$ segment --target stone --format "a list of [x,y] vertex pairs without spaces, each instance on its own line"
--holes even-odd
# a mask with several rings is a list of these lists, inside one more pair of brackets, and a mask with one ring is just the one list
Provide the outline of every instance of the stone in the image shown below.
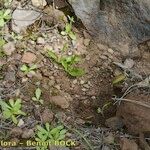
[[108,51],[111,55],[112,54],[114,53],[113,49],[109,48]]
[[114,47],[112,48],[115,49],[124,53],[124,55],[129,54],[128,51],[132,51],[132,49],[142,42],[147,39],[150,39],[150,25],[148,21],[149,19],[150,5],[150,1],[148,0],[131,0],[124,3],[124,0],[114,1],[115,0],[109,1],[91,0],[68,0],[74,10],[74,11],[78,18],[80,18],[82,22],[93,38],[98,42],[104,43],[110,47]]
[[13,42],[9,42],[3,46],[3,50],[5,54],[9,56],[16,50],[15,45],[15,43]]
[[38,37],[37,40],[37,44],[39,44],[44,45],[45,43],[45,39],[41,37]]
[[130,140],[126,138],[124,138],[120,141],[122,142],[121,149],[122,150],[139,150],[137,145],[134,140]]
[[18,127],[14,127],[10,132],[11,136],[14,137],[20,137],[21,136],[23,131],[22,130],[22,129]]
[[109,144],[113,144],[115,141],[114,135],[111,133],[110,133],[106,136],[105,136],[103,140],[104,140],[104,143]]
[[110,129],[116,130],[121,129],[124,125],[124,124],[121,118],[119,117],[114,117],[107,119],[105,123],[107,127],[112,128]]
[[130,69],[134,66],[135,62],[133,61],[134,60],[129,58],[125,60],[124,65],[129,69]]
[[22,57],[21,61],[24,63],[28,63],[28,64],[32,63],[36,60],[37,56],[34,54],[30,52],[25,52]]
[[25,139],[33,138],[34,136],[34,131],[31,129],[24,129],[22,134],[22,138]]
[[[17,8],[13,11],[12,18],[13,22],[12,20],[12,30],[17,33],[20,33],[21,31],[25,31],[28,26],[32,24],[41,17],[42,17],[42,14],[39,12],[35,10],[24,9],[24,8],[19,7]],[[40,0],[36,0],[38,1]]]
[[47,5],[47,4],[46,0],[30,0],[32,1],[32,5],[36,7],[42,8]]
[[51,123],[52,122],[54,117],[54,113],[48,109],[45,109],[42,114],[41,117],[44,124],[48,122],[49,123]]
[[73,84],[77,84],[78,82],[76,78],[74,81],[73,79]]
[[51,102],[60,107],[63,109],[65,109],[69,107],[70,105],[68,100],[66,100],[68,99],[62,96],[52,96],[50,100]]
[[7,81],[14,82],[16,81],[16,78],[15,71],[7,71],[5,77],[6,82]]
[[84,43],[85,46],[88,46],[90,43],[90,39],[84,39],[83,43]]

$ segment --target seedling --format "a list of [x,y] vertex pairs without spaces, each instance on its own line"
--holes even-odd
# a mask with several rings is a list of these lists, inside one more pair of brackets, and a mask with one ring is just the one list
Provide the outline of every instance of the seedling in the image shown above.
[[59,64],[61,64],[62,67],[63,65],[64,70],[69,74],[74,77],[80,76],[84,75],[85,72],[84,71],[82,68],[78,68],[74,66],[80,61],[80,57],[76,55],[70,56],[65,56],[59,57],[53,52],[49,50],[48,53],[48,57],[52,58],[53,60]]
[[38,102],[42,104],[43,104],[43,100],[41,98],[42,92],[40,88],[37,88],[35,92],[35,97],[32,97],[32,100],[36,102]]
[[11,10],[7,9],[7,10],[2,9],[4,10],[0,10],[0,27],[4,27],[4,25],[5,25],[7,21],[11,19],[11,15],[10,14]]
[[77,77],[77,76],[81,76],[85,73],[83,69],[81,68],[75,67],[75,63],[76,64],[80,61],[80,57],[75,55],[71,56],[66,56],[61,58],[61,61],[60,61],[66,72],[72,76]]
[[66,36],[69,36],[72,40],[76,40],[76,36],[74,32],[72,30],[72,23],[74,22],[74,18],[69,16],[68,15],[69,21],[69,23],[66,23],[65,30],[60,33],[64,36],[68,35]]
[[26,74],[32,73],[30,74],[35,74],[35,70],[37,69],[37,65],[35,65],[35,64],[31,66],[31,67],[25,64],[21,66],[20,70]]
[[15,102],[12,98],[11,100],[10,98],[9,103],[7,103],[1,100],[0,103],[1,108],[3,112],[2,112],[5,119],[11,119],[16,125],[18,122],[18,121],[16,117],[19,115],[26,115],[22,110],[21,112],[21,107],[22,107],[21,103],[21,99],[16,99],[16,100]]
[[121,74],[117,76],[116,76],[113,81],[113,83],[112,81],[113,85],[116,85],[122,82],[126,79],[126,75],[125,74]]
[[[60,125],[61,126],[53,127],[49,125],[51,124],[47,123],[46,123],[44,127],[41,127],[39,124],[37,127],[37,131],[35,139],[37,142],[42,142],[55,141],[59,141],[64,139],[67,131],[68,130],[64,129],[64,126]],[[38,147],[37,150],[41,150],[42,148],[42,150],[46,150],[48,146],[49,145],[44,144],[46,145],[43,145],[43,147]]]
[[97,110],[97,113],[101,114],[104,118],[104,112],[108,107],[109,106],[113,103],[109,102],[105,104],[104,104],[101,109],[100,106]]

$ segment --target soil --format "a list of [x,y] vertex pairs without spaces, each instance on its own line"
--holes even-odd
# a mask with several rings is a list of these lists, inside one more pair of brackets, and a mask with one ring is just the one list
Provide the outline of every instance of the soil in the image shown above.
[[[121,103],[121,106],[113,105],[114,101],[111,99],[115,96],[121,96],[125,91],[129,87],[133,84],[140,82],[142,80],[134,78],[134,76],[128,76],[127,79],[120,84],[116,86],[113,85],[113,79],[119,74],[125,72],[122,70],[112,62],[118,62],[122,63],[126,58],[122,57],[120,53],[101,43],[96,43],[85,28],[77,28],[73,25],[73,30],[76,34],[77,40],[74,44],[69,37],[60,35],[60,29],[66,24],[61,22],[61,27],[54,25],[48,26],[47,19],[41,21],[46,22],[45,26],[37,26],[37,22],[36,22],[24,32],[19,34],[24,38],[17,40],[4,36],[9,44],[10,41],[14,44],[11,53],[0,58],[1,71],[0,74],[0,99],[8,102],[9,99],[21,98],[23,111],[27,113],[27,116],[21,116],[18,118],[21,125],[18,127],[9,120],[4,119],[1,111],[0,118],[1,122],[0,131],[0,140],[15,140],[29,139],[34,137],[34,132],[38,123],[42,125],[48,122],[54,126],[58,123],[62,123],[67,127],[80,131],[90,143],[95,150],[107,150],[120,149],[121,145],[116,139],[121,138],[122,131],[127,133],[127,130],[121,129],[114,131],[105,125],[106,120],[116,115],[116,109],[119,116],[123,117],[125,126],[134,133],[149,131],[149,127],[150,119],[148,115],[149,109],[138,105],[125,102]],[[70,55],[77,54],[82,58],[78,66],[85,69],[85,74],[80,77],[72,77],[58,64],[46,55],[46,49],[53,49],[57,55]],[[136,64],[133,69],[136,72],[144,78],[148,76],[150,70],[149,51],[145,50],[141,57],[132,58]],[[150,101],[150,95],[149,88],[135,89],[137,90],[124,97],[127,99],[133,99],[137,101],[146,102],[148,105]],[[77,141],[77,146],[71,149],[79,150],[80,149],[87,149],[90,147],[77,132],[73,132],[70,130],[67,136]],[[35,70],[35,74],[25,74],[19,69],[24,64],[30,65],[35,64],[39,67]],[[35,95],[35,89],[40,88],[42,92],[41,98],[44,102],[43,106],[31,100]],[[12,31],[13,30],[6,25],[5,29],[6,35],[11,36]],[[103,108],[104,105],[110,103],[110,105],[104,110],[103,114],[98,113],[98,108]],[[67,43],[68,47],[66,51],[62,53],[62,49],[65,43]],[[113,144],[113,137],[118,144]],[[24,58],[26,53],[28,53],[27,58]],[[59,18],[57,15],[56,20]],[[29,62],[25,62],[26,59]],[[139,116],[142,118],[139,120]]]

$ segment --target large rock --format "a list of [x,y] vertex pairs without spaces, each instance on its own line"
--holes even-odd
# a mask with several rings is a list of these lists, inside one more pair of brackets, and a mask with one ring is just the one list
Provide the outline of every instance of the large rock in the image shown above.
[[149,39],[150,39],[150,1],[148,0],[91,0],[69,0],[69,1],[73,8],[76,14],[81,20],[85,26],[89,31],[97,40],[114,48],[120,51],[124,51],[128,49],[129,49],[131,53],[133,51],[137,51],[136,46],[140,43]]

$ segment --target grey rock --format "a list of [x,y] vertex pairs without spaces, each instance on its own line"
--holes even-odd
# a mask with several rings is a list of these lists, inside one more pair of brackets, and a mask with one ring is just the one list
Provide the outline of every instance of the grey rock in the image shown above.
[[20,8],[16,8],[13,13],[12,16],[12,21],[13,19],[12,24],[12,28],[14,32],[20,33],[21,31],[27,29],[25,28],[32,24],[42,16],[43,15],[39,12],[35,10],[32,10]]
[[150,25],[149,21],[150,11],[150,1],[148,0],[110,0],[104,1],[106,0],[69,0],[69,2],[72,6],[76,14],[82,21],[90,33],[97,41],[108,45],[112,48],[112,47],[122,52],[126,51],[132,51],[132,49],[140,43],[146,40],[150,39]]

